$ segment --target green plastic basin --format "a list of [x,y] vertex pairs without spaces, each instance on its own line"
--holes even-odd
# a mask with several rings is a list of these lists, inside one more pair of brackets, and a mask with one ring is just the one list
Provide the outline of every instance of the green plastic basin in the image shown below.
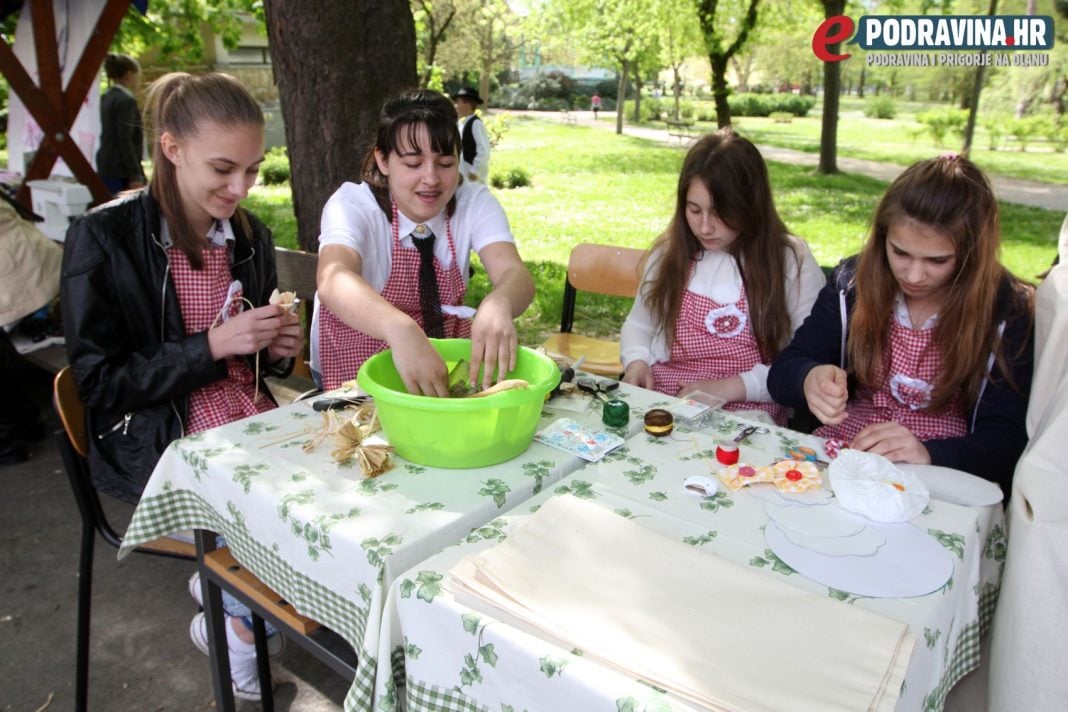
[[[493,465],[513,458],[526,450],[533,439],[546,396],[560,381],[560,370],[548,357],[525,347],[519,347],[516,367],[507,377],[527,380],[529,389],[508,391],[480,398],[438,398],[409,394],[394,366],[391,350],[386,350],[371,357],[360,367],[357,377],[359,387],[374,398],[383,431],[398,455],[412,462],[433,467],[456,468],[473,468]],[[470,360],[471,342],[467,339],[430,339],[431,343],[450,368],[461,359]]]

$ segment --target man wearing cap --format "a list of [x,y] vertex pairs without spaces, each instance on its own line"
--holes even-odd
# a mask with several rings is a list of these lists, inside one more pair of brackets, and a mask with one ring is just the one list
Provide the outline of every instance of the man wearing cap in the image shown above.
[[461,173],[465,180],[487,184],[490,145],[485,125],[475,113],[476,108],[484,102],[474,87],[463,87],[452,96],[459,118],[458,122],[462,141],[462,158]]

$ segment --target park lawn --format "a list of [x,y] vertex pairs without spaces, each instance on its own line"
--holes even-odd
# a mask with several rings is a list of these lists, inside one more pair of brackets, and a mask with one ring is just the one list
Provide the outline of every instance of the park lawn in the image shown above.
[[[959,150],[962,139],[952,134],[946,137],[943,145],[937,145],[920,122],[916,121],[916,114],[932,109],[943,108],[947,105],[895,101],[899,114],[893,119],[874,119],[863,116],[864,100],[843,96],[838,127],[837,146],[838,156],[871,160],[905,166],[948,150]],[[1068,152],[1054,152],[1047,141],[1035,138],[1029,143],[1026,151],[1019,150],[1019,144],[1009,136],[1002,137],[1000,150],[990,150],[989,132],[981,125],[984,117],[981,111],[970,156],[988,173],[1009,177],[1068,185]],[[821,134],[821,106],[818,102],[808,116],[792,118],[787,124],[765,117],[732,117],[733,126],[756,143],[782,147],[818,154]],[[709,123],[698,123],[701,130],[714,130],[715,126]],[[649,126],[663,127],[663,123],[655,122]]]
[[[677,175],[685,151],[677,147],[588,128],[518,117],[511,120],[509,129],[493,153],[491,175],[519,166],[530,175],[530,187],[494,191],[507,213],[520,250],[538,285],[536,300],[518,321],[521,344],[536,344],[558,328],[567,258],[573,245],[589,242],[646,248],[666,226],[673,212]],[[779,210],[792,232],[806,239],[820,264],[832,265],[862,247],[870,217],[886,183],[858,175],[817,176],[809,168],[770,162],[769,168]],[[1063,214],[1022,206],[1002,204],[1004,262],[1016,273],[1031,280],[1048,266],[1056,251],[1056,239]],[[296,248],[296,228],[289,202],[288,187],[256,187],[245,204],[275,230],[277,243]],[[617,335],[631,300],[579,295],[574,330],[592,335]],[[481,268],[469,287],[468,302],[476,305],[489,288]]]

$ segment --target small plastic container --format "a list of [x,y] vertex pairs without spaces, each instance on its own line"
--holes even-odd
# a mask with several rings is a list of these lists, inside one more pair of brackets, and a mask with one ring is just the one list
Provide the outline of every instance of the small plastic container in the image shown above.
[[671,434],[674,426],[674,418],[671,412],[663,409],[652,409],[647,412],[644,417],[644,429],[649,434],[658,437],[663,437]]
[[603,403],[602,410],[602,420],[604,424],[610,427],[625,427],[629,421],[630,410],[629,406],[625,401],[618,399],[612,399]]
[[678,424],[690,430],[699,430],[707,426],[711,421],[715,413],[726,401],[720,397],[701,391],[695,391],[680,399],[679,403],[671,407],[671,411]]
[[735,464],[739,461],[740,453],[738,445],[732,442],[719,442],[716,448],[716,458],[719,463],[727,466]]

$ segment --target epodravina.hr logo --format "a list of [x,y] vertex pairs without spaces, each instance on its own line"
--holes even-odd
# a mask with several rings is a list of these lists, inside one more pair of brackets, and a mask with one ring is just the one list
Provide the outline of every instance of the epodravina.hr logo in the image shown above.
[[1054,45],[1054,26],[1051,16],[1003,15],[953,15],[937,16],[909,15],[863,16],[856,22],[844,14],[827,19],[818,26],[812,38],[812,48],[815,55],[824,62],[838,62],[849,58],[851,53],[832,53],[828,47],[840,42],[859,47],[867,52],[866,60],[869,65],[916,65],[923,66],[946,65],[1048,65],[1048,52]]

